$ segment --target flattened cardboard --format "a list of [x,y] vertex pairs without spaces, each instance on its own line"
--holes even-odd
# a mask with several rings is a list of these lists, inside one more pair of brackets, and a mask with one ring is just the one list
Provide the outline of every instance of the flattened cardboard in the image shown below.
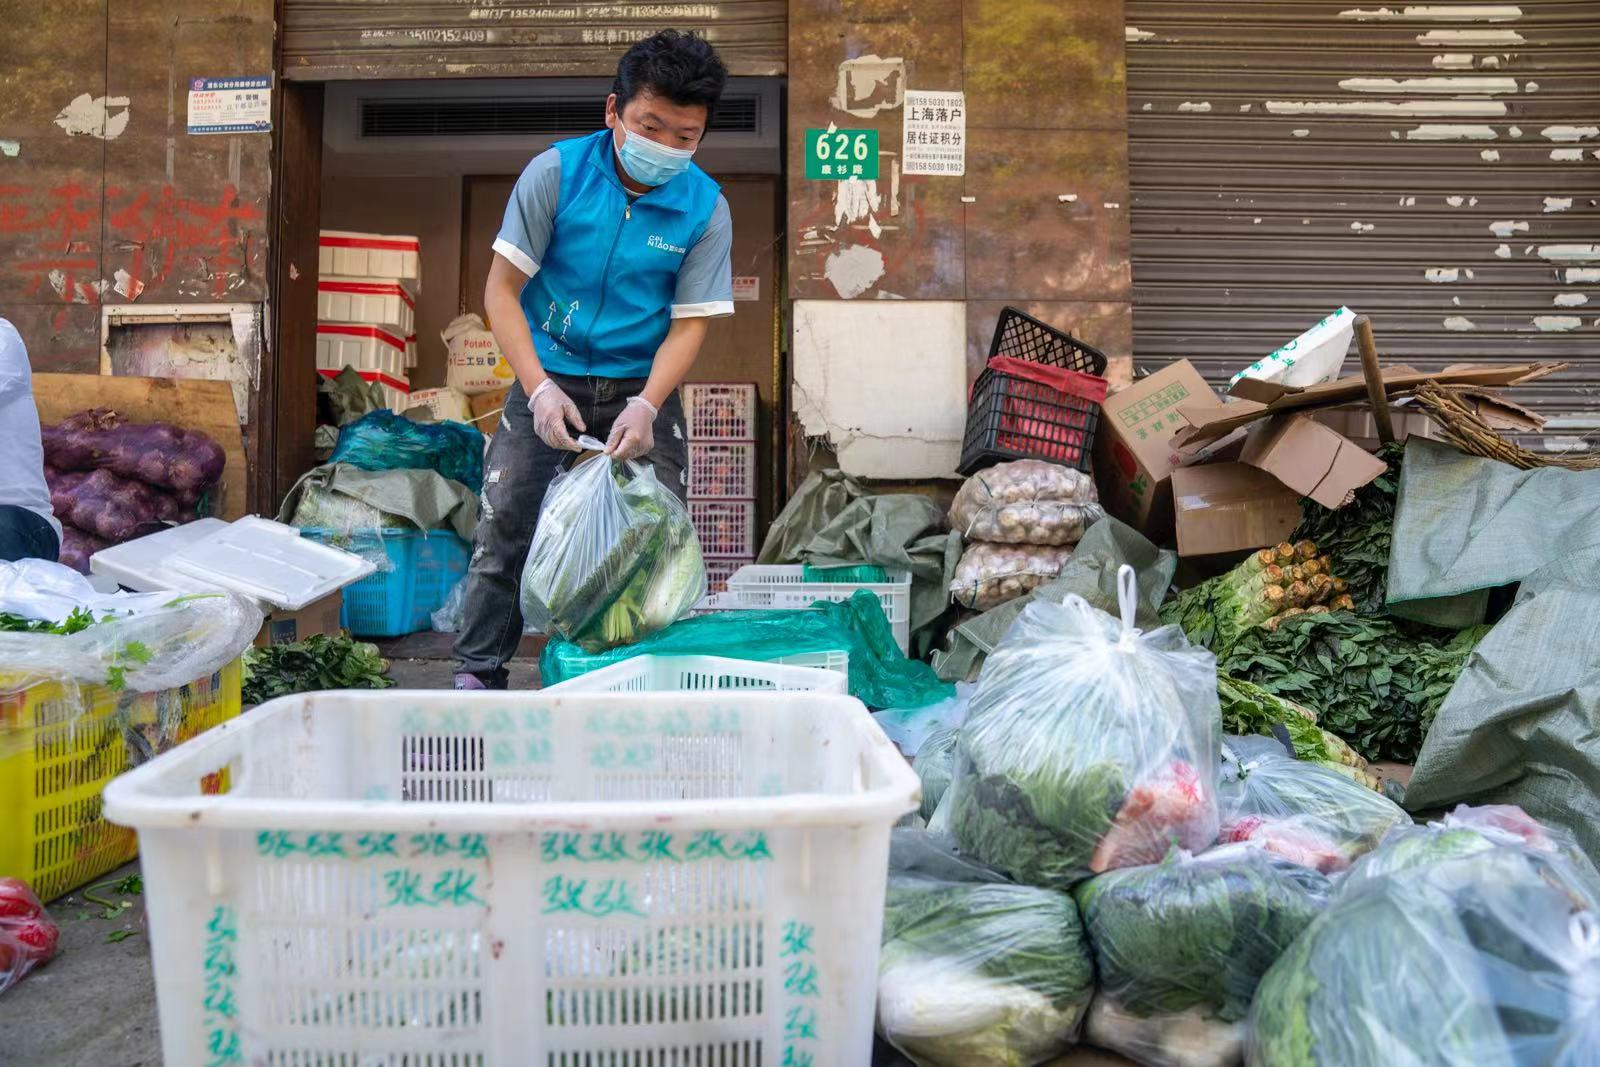
[[1102,414],[1096,434],[1095,472],[1102,502],[1112,514],[1159,541],[1171,529],[1172,519],[1169,477],[1175,467],[1202,457],[1179,455],[1171,439],[1185,424],[1177,409],[1188,403],[1215,403],[1215,393],[1189,361],[1181,360],[1108,396],[1101,406]]
[[1372,481],[1388,469],[1386,464],[1350,440],[1305,414],[1276,416],[1251,430],[1240,456],[1242,462],[1267,472],[1301,496],[1308,497],[1330,509],[1339,508],[1349,501],[1356,489]]
[[1207,556],[1255,549],[1285,541],[1300,521],[1299,495],[1265,471],[1241,462],[1222,462],[1181,468],[1171,473],[1178,553],[1184,557]]
[[[1184,405],[1179,412],[1190,426],[1176,434],[1175,443],[1180,447],[1215,439],[1263,417],[1294,410],[1350,403],[1367,397],[1366,379],[1358,375],[1303,389],[1242,378],[1229,393],[1236,399],[1228,403],[1213,402]],[[1425,373],[1394,366],[1380,368],[1385,393],[1392,398],[1410,392],[1425,383],[1497,386],[1524,384],[1568,368],[1570,363],[1535,363],[1504,366],[1465,368],[1445,372]]]
[[[1313,409],[1307,413],[1309,417],[1355,443],[1367,452],[1375,452],[1382,445],[1370,406],[1365,403]],[[1397,442],[1402,442],[1413,436],[1436,440],[1443,440],[1440,425],[1426,412],[1414,404],[1390,405],[1391,425]]]

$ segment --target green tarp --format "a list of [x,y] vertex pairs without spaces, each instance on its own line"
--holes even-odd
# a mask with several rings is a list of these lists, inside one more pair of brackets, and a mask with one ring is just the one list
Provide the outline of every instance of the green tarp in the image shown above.
[[[343,534],[358,532],[346,523],[335,525],[317,518],[316,514],[297,516],[303,498],[313,489],[327,495],[323,499],[345,497],[388,515],[399,516],[423,530],[450,528],[470,543],[478,521],[478,498],[466,487],[431,470],[413,469],[370,471],[335,462],[308,470],[287,494],[279,514],[279,522],[335,528]],[[362,509],[352,508],[349,514],[360,515]]]
[[1576,472],[1553,468],[1524,471],[1414,438],[1408,444],[1400,488],[1388,584],[1391,610],[1430,622],[1459,625],[1481,619],[1488,589],[1520,582],[1513,605],[1481,641],[1440,710],[1422,748],[1405,799],[1414,812],[1461,803],[1516,803],[1535,817],[1572,831],[1592,859],[1600,859],[1600,583],[1600,471]]

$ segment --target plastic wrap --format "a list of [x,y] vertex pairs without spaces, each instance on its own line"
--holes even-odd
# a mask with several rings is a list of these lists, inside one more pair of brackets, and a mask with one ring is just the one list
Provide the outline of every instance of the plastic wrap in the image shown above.
[[55,956],[60,930],[31,889],[17,878],[0,877],[0,995],[19,982],[32,970]]
[[465,486],[474,493],[482,492],[484,437],[477,429],[455,422],[423,423],[414,421],[387,409],[378,409],[342,428],[330,463],[346,463],[364,470],[374,471],[416,468],[432,470]]
[[953,695],[936,702],[911,708],[887,709],[873,713],[873,719],[906,757],[915,757],[925,743],[934,736],[960,726],[965,720],[973,689],[971,683],[957,683]]
[[963,552],[949,587],[953,601],[965,607],[984,612],[1030,592],[1039,585],[1056,577],[1072,554],[1072,545],[1061,546],[973,542]]
[[[707,581],[700,548],[685,507],[672,492],[659,484],[651,467],[636,463],[618,464],[600,455],[557,477],[547,492],[520,584],[523,617],[546,634],[570,640],[592,652],[634,642],[677,621],[706,595]],[[586,437],[579,440],[585,449],[602,449],[600,442]]]
[[913,770],[918,774],[922,794],[920,816],[925,820],[931,820],[953,779],[959,735],[956,729],[939,729],[931,733],[912,761]]
[[1593,1067],[1600,1047],[1600,924],[1594,892],[1562,859],[1518,844],[1488,842],[1488,848],[1395,867],[1388,873],[1358,879],[1364,864],[1384,858],[1388,844],[1362,861],[1340,887],[1331,906],[1313,922],[1261,980],[1251,1014],[1248,1062],[1254,1067],[1345,1067],[1356,1064],[1396,1064],[1402,1067]]
[[1086,1040],[1102,1048],[1115,1050],[1145,1067],[1233,1067],[1239,1062],[1244,1046],[1245,1025],[1241,1022],[1227,1023],[1198,1009],[1152,1016],[1141,1016],[1125,1009],[1108,997],[1098,995],[1090,1007],[1085,1026]]
[[1073,1045],[1093,990],[1093,971],[1076,906],[1068,893],[989,880],[957,880],[916,871],[894,870],[889,879],[879,971],[878,1026],[885,1038],[922,1067],[1029,1067],[1052,1059]]
[[1079,542],[1088,526],[1104,516],[1092,477],[1082,471],[1039,460],[1021,460],[997,465],[974,474],[965,481],[952,503],[950,515],[951,526],[969,540],[1010,544],[1069,545]]
[[822,653],[848,653],[849,692],[871,708],[917,707],[948,699],[955,688],[939,681],[930,666],[901,654],[878,596],[862,589],[843,603],[818,603],[814,610],[721,612],[687,618],[632,645],[597,654],[587,652],[569,641],[551,640],[540,657],[541,680],[547,686],[638,655],[707,655],[758,661],[794,661],[797,656],[813,666]]
[[1531,854],[1556,859],[1600,897],[1600,875],[1569,832],[1540,823],[1514,805],[1459,806],[1440,820],[1423,825],[1404,825],[1386,835],[1380,848],[1358,861],[1345,879],[1350,885],[1388,876],[1444,860],[1477,854],[1501,845],[1524,848]]
[[416,525],[404,517],[386,512],[364,501],[321,485],[307,484],[300,494],[298,502],[288,520],[289,525],[317,531],[318,540],[371,561],[381,573],[394,570],[394,564],[386,550],[381,531],[385,529],[417,529]]
[[196,491],[217,483],[223,474],[225,454],[221,446],[205,434],[163,423],[129,423],[111,409],[99,408],[76,413],[58,425],[42,428],[42,441],[47,465],[62,471],[83,470],[103,470],[162,489]]
[[1197,1030],[1208,1022],[1222,1029],[1205,1047],[1224,1047],[1239,1035],[1231,1025],[1246,1017],[1258,980],[1327,903],[1332,884],[1321,874],[1258,849],[1235,845],[1219,847],[1195,856],[1174,849],[1160,864],[1126,868],[1102,874],[1077,887],[1075,894],[1094,953],[1101,996],[1127,1016],[1146,1021],[1141,1028],[1120,1017],[1123,1032],[1114,1047],[1153,1065],[1181,1062],[1161,1036],[1181,1015]]
[[[1245,842],[1326,874],[1344,871],[1361,856],[1376,847],[1392,829],[1411,825],[1412,819],[1392,801],[1332,769],[1291,759],[1277,741],[1264,738],[1230,739],[1224,746],[1220,794],[1220,843]],[[1246,743],[1265,741],[1264,751],[1242,751]]]
[[1214,658],[1170,626],[1146,635],[1132,627],[1137,593],[1131,566],[1120,570],[1121,623],[1072,595],[1061,605],[1038,599],[1030,603],[984,665],[963,727],[955,778],[934,824],[949,827],[965,852],[1027,884],[1067,887],[1097,872],[1159,861],[1172,843],[1196,852],[1212,844],[1218,829],[1216,786],[1221,735]]

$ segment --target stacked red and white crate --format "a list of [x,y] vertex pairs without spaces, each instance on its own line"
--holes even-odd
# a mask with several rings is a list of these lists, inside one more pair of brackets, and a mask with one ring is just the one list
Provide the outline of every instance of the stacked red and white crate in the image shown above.
[[390,407],[398,413],[407,407],[410,390],[409,372],[415,365],[415,301],[420,288],[420,243],[416,237],[324,230],[319,239],[318,320],[316,353],[318,372],[327,377],[337,376],[346,365],[355,369],[365,381],[378,384]]
[[756,553],[757,401],[755,383],[687,383],[682,388],[689,452],[688,489],[690,514],[705,557],[710,593],[725,592],[727,579],[741,567],[752,562]]

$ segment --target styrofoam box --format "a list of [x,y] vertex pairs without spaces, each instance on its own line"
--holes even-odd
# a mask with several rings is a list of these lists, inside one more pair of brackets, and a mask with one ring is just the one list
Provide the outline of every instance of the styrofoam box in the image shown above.
[[752,558],[755,554],[755,532],[756,520],[754,501],[689,499],[688,506],[691,522],[699,540],[702,553],[705,557]]
[[699,655],[659,656],[647,654],[633,657],[548,687],[547,692],[653,692],[749,689],[826,692],[844,695],[847,691],[847,674],[824,668],[791,666],[775,663]]
[[757,445],[753,442],[692,442],[688,443],[688,495],[692,498],[753,500],[756,495]]
[[318,282],[318,319],[327,322],[365,324],[390,328],[402,338],[411,334],[414,327],[414,300],[400,283],[391,279],[369,278],[321,277]]
[[911,574],[898,568],[884,568],[890,581],[883,583],[807,582],[802,565],[766,565],[754,564],[742,568],[728,579],[728,592],[718,600],[723,609],[768,610],[792,610],[811,609],[817,601],[843,602],[861,590],[866,590],[878,597],[902,653],[909,651]]
[[408,371],[417,367],[417,338],[415,333],[412,333],[405,338],[405,367]]
[[683,384],[681,392],[689,441],[704,441],[709,440],[754,442],[757,438],[756,427],[757,395],[756,384],[748,382],[698,382]]
[[918,778],[857,700],[833,694],[737,690],[684,693],[314,692],[274,700],[117,778],[103,792],[107,818],[138,830],[164,1063],[204,1064],[214,1048],[237,1049],[239,1063],[362,1062],[453,1064],[777,1064],[783,1057],[842,1067],[870,1060],[882,907],[846,905],[883,899],[891,825],[920,802]]
[[[409,405],[409,399],[411,391],[409,381],[402,377],[397,378],[377,371],[359,370],[358,374],[365,382],[378,384],[388,407],[397,413],[403,412]],[[335,378],[343,368],[338,370],[327,368],[319,368],[318,373],[324,377]]]
[[338,371],[349,365],[359,371],[376,371],[395,378],[405,378],[405,343],[402,337],[378,326],[359,324],[319,322],[317,326],[316,356],[317,368]]
[[319,276],[334,276],[395,279],[411,283],[413,293],[420,287],[420,243],[417,237],[405,235],[384,235],[346,231],[322,230],[319,239]]

